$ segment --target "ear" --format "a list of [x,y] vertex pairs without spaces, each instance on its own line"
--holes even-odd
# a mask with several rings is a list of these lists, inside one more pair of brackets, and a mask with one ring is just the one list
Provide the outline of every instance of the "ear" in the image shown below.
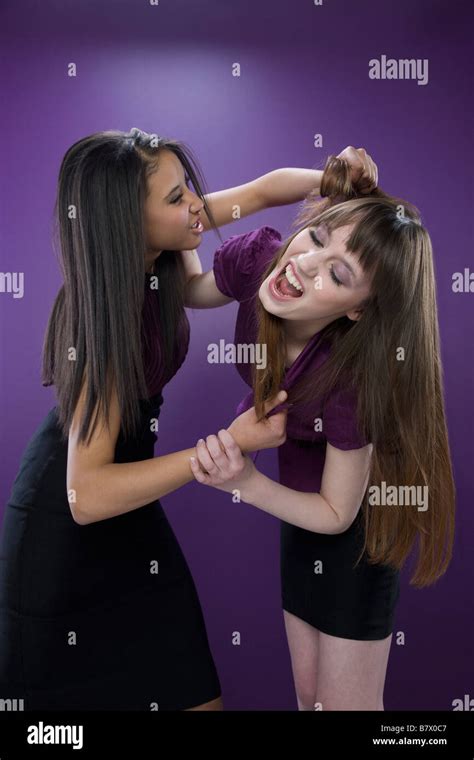
[[359,320],[363,313],[363,308],[359,308],[361,309],[355,309],[346,313],[346,316],[352,321],[357,321]]

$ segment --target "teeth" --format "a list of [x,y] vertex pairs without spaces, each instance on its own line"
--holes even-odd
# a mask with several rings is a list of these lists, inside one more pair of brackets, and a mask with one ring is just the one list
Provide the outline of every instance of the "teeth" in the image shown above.
[[288,265],[285,270],[285,275],[287,279],[298,291],[302,292],[303,290],[302,286],[300,284],[296,278],[293,274],[290,265]]

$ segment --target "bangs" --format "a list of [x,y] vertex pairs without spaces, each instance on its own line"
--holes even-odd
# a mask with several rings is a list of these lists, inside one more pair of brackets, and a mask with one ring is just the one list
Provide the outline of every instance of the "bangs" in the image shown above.
[[398,215],[397,205],[378,198],[367,197],[350,200],[325,209],[314,217],[304,228],[324,223],[328,230],[332,231],[345,226],[353,225],[353,229],[345,244],[346,251],[355,255],[363,271],[369,274],[373,274],[381,262],[383,251],[389,246],[394,234],[400,227],[415,219]]

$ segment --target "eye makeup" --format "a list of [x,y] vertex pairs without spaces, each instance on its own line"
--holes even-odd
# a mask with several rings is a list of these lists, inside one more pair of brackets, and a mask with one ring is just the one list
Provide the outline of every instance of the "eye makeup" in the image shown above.
[[[349,286],[351,281],[346,282],[338,277],[335,272],[334,267],[335,266],[331,266],[329,270],[330,276],[334,283],[338,286],[344,285]],[[324,243],[319,239],[314,229],[310,228],[309,227],[308,231],[312,241],[316,247],[320,248],[324,248]],[[355,278],[355,273],[350,265],[345,259],[341,257],[342,264],[350,273]],[[328,233],[328,241],[331,236],[330,230]]]

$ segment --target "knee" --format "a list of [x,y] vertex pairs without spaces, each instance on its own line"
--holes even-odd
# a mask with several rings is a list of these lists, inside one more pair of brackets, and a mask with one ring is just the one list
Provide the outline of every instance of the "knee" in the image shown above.
[[295,682],[295,687],[299,710],[310,711],[315,710],[316,701],[316,685],[309,679],[300,679]]

